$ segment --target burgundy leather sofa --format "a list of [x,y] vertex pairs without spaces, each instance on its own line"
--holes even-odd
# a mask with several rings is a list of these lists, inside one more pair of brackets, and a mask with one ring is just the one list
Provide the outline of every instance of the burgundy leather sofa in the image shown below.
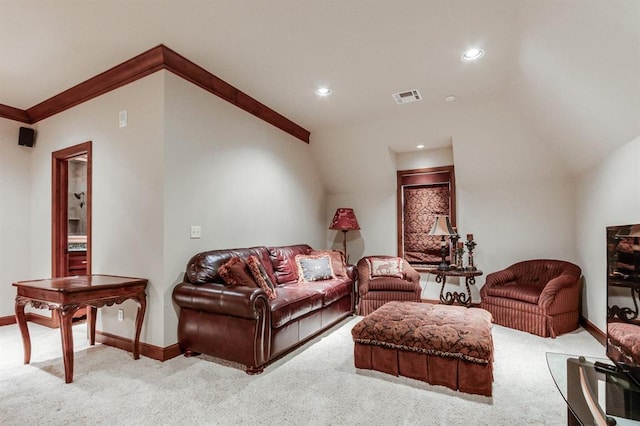
[[[201,353],[245,365],[247,374],[261,373],[267,364],[319,333],[329,328],[353,313],[355,296],[354,287],[357,271],[353,265],[347,265],[345,277],[311,282],[299,282],[295,255],[311,253],[312,248],[305,244],[279,247],[257,247],[208,251],[197,254],[190,259],[182,282],[174,288],[173,299],[180,309],[178,328],[178,342],[181,350],[188,356]],[[259,258],[271,280],[276,286],[276,298],[270,301],[262,288],[225,284],[218,272],[218,268],[234,256],[245,259],[254,254]]]

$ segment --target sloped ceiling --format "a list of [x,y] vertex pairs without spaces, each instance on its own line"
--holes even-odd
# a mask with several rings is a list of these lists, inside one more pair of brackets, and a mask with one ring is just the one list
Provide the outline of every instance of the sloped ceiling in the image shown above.
[[[429,133],[424,117],[440,107],[446,108],[443,98],[454,94],[460,103],[506,102],[526,123],[546,150],[556,154],[576,173],[595,163],[601,156],[640,135],[640,0],[405,0],[394,2],[383,0],[188,0],[88,1],[82,0],[0,0],[0,103],[23,110],[162,43],[305,128],[313,133],[360,123],[411,120],[412,133],[423,133],[420,143],[439,148],[454,135]],[[407,152],[415,149],[416,138],[398,136],[368,148]],[[424,97],[423,102],[399,106],[394,103],[391,93],[418,88]],[[476,45],[485,49],[487,54],[477,63],[462,63],[459,58],[463,50]],[[319,85],[328,85],[334,91],[331,97],[319,98],[312,93]]]

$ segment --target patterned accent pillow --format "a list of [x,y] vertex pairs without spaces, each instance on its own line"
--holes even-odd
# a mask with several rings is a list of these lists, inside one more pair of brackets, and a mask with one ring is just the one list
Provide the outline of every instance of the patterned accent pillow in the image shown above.
[[331,260],[329,255],[316,256],[306,255],[296,255],[295,260],[298,268],[299,278],[299,282],[310,282],[331,279],[336,277],[331,266]]
[[258,285],[260,287],[264,290],[270,300],[275,299],[277,295],[276,290],[274,285],[270,279],[264,267],[257,256],[251,255],[246,262],[251,274]]
[[338,250],[312,250],[309,254],[313,256],[317,256],[328,255],[331,260],[331,265],[333,272],[336,277],[347,277],[345,256],[343,252]]
[[230,259],[218,269],[218,273],[227,285],[239,285],[253,287],[258,287],[258,283],[253,278],[250,273],[244,260],[239,257],[235,256]]
[[381,277],[390,277],[403,278],[403,258],[386,258],[368,257],[367,261],[370,273],[370,278]]

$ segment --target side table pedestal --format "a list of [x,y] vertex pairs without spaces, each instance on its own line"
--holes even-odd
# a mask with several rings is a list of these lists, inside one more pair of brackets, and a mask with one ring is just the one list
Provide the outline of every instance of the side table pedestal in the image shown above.
[[[480,276],[484,273],[479,270],[435,270],[434,273],[436,276],[436,282],[441,284],[439,299],[440,299],[441,303],[449,305],[456,303],[456,302],[467,307],[472,306],[470,286],[475,284],[475,277]],[[465,280],[466,293],[451,291],[444,292],[447,277],[453,277],[464,278]]]

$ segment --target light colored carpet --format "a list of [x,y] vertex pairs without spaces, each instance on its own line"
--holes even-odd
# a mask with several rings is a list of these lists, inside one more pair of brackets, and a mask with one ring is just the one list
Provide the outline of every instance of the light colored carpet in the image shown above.
[[24,366],[21,337],[16,325],[0,327],[0,425],[78,424],[161,425],[194,424],[397,425],[566,425],[566,407],[547,369],[545,352],[558,352],[604,357],[604,348],[582,328],[552,340],[498,326],[493,327],[495,351],[493,397],[474,396],[409,379],[366,370],[356,370],[353,365],[353,347],[350,330],[360,318],[352,317],[266,369],[263,374],[252,376],[209,357],[186,358],[181,356],[162,363],[145,357],[135,361],[129,352],[102,345],[88,347],[84,323],[74,326],[75,356],[74,383],[64,384],[59,331],[29,323],[32,339],[32,363]]

